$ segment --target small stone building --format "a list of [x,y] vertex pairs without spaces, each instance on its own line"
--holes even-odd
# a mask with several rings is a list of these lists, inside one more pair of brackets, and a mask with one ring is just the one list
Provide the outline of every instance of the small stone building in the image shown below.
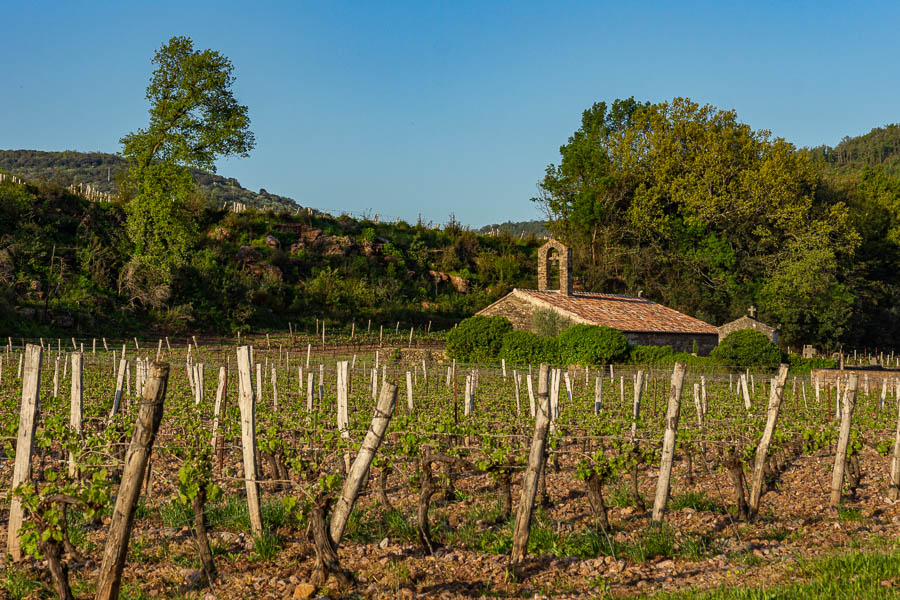
[[[483,316],[504,316],[511,321],[516,330],[530,329],[535,309],[550,309],[575,323],[608,326],[622,331],[630,343],[641,345],[670,345],[676,351],[691,352],[695,341],[700,354],[706,354],[719,343],[716,327],[690,316],[640,297],[574,291],[571,264],[571,250],[556,240],[550,240],[538,250],[538,290],[516,289],[479,312]],[[550,272],[552,260],[559,261],[559,287],[551,290]]]
[[728,334],[738,330],[749,329],[754,329],[760,331],[766,335],[774,344],[778,344],[779,334],[778,329],[762,322],[755,318],[756,307],[751,306],[748,310],[748,314],[728,323],[722,325],[718,327],[718,339],[720,343]]

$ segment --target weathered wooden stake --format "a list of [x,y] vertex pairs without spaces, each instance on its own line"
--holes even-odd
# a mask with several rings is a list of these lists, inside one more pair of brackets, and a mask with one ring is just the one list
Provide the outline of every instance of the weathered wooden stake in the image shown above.
[[[74,433],[81,439],[83,432],[83,353],[73,353],[71,357],[72,366],[71,387],[70,418],[70,426]],[[76,466],[73,453],[70,452],[68,459],[68,472],[70,477],[74,477],[76,473]]]
[[[11,489],[15,490],[19,485],[31,480],[32,472],[32,458],[34,434],[39,410],[40,376],[41,369],[42,349],[40,345],[28,344],[24,352],[24,372],[15,458]],[[13,561],[20,561],[23,556],[20,546],[19,532],[23,524],[24,512],[20,498],[14,495],[11,500],[8,525],[7,553],[11,556]]]
[[660,470],[652,514],[652,522],[661,523],[668,499],[680,410],[680,404],[684,375],[684,364],[676,361],[672,375],[667,408],[666,421]]
[[256,464],[255,404],[250,357],[250,347],[241,345],[237,350],[239,389],[239,405],[241,416],[241,425],[244,477],[245,481],[251,530],[254,536],[260,536],[262,532],[262,522],[259,498],[259,488]]
[[785,383],[788,372],[788,365],[782,364],[770,392],[767,413],[767,419],[764,431],[757,448],[749,496],[749,519],[755,518],[758,513],[759,503],[761,496],[765,462],[767,458],[767,452],[774,432],[782,401]]
[[847,451],[852,421],[852,414],[855,407],[858,382],[858,374],[850,373],[844,393],[840,428],[832,479],[830,502],[831,506],[836,507],[840,506]]
[[138,415],[134,434],[125,459],[125,464],[104,552],[96,590],[96,600],[113,600],[118,598],[122,572],[124,568],[135,509],[141,490],[145,473],[162,417],[169,372],[169,364],[153,362],[149,370],[149,377]]
[[392,416],[396,404],[397,388],[393,383],[385,382],[382,386],[377,405],[368,431],[350,469],[332,513],[329,532],[331,540],[335,548],[339,546],[347,522],[358,495],[366,481],[370,465],[382,441]]
[[[523,561],[527,550],[530,528],[539,476],[542,470],[545,459],[546,442],[550,423],[550,409],[548,389],[548,378],[549,366],[542,363],[539,370],[538,387],[539,402],[537,409],[534,432],[527,465],[523,478],[521,494],[515,522],[513,545],[511,555],[511,564],[516,565]],[[528,383],[532,381],[529,375]]]

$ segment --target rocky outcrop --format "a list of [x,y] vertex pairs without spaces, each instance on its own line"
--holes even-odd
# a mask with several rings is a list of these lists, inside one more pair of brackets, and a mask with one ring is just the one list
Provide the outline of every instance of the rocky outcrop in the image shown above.
[[254,263],[262,260],[262,256],[258,250],[246,245],[242,245],[238,250],[235,256],[237,261],[245,264],[250,263]]
[[281,242],[275,237],[270,234],[266,236],[264,241],[267,247],[273,250],[277,250],[281,248]]
[[432,270],[428,272],[436,283],[450,283],[457,292],[464,294],[469,293],[469,283],[466,278],[442,272]]
[[217,226],[208,233],[208,237],[214,241],[221,242],[226,240],[231,239],[232,235],[230,230],[224,227]]
[[264,277],[276,280],[281,281],[283,276],[282,271],[277,266],[264,262],[252,264],[247,267],[250,273],[257,277],[263,278]]

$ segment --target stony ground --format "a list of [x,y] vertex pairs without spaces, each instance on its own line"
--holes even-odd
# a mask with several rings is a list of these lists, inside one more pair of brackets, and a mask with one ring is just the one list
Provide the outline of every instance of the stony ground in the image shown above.
[[[758,523],[742,524],[721,508],[733,505],[726,475],[711,464],[708,472],[700,465],[692,487],[684,485],[685,464],[677,462],[672,491],[673,499],[693,491],[702,501],[697,509],[689,506],[666,513],[668,542],[663,555],[641,560],[633,551],[586,557],[568,555],[563,543],[591,528],[590,507],[565,458],[559,472],[548,470],[551,504],[541,515],[544,553],[531,557],[518,577],[509,572],[506,555],[493,552],[487,541],[501,539],[511,523],[492,524],[487,517],[496,506],[495,487],[487,475],[461,477],[457,482],[458,498],[451,503],[436,497],[430,514],[436,537],[452,542],[427,557],[415,540],[413,523],[414,490],[402,472],[389,479],[389,499],[405,515],[406,527],[384,525],[385,512],[368,492],[357,505],[359,516],[340,549],[341,564],[356,574],[357,585],[348,591],[326,586],[314,594],[335,597],[395,598],[477,598],[494,596],[576,598],[607,595],[628,596],[691,588],[709,588],[724,585],[771,585],[797,578],[796,567],[808,558],[854,549],[891,549],[900,532],[900,506],[884,497],[890,460],[864,449],[861,462],[864,477],[856,498],[848,498],[841,512],[827,507],[832,456],[822,453],[797,459],[781,477],[779,488],[765,494]],[[153,488],[154,498],[139,515],[134,528],[122,598],[301,598],[310,595],[311,551],[302,528],[282,522],[274,546],[259,548],[241,526],[213,528],[212,540],[220,575],[213,588],[190,590],[189,583],[199,565],[191,532],[163,517],[159,507],[171,499],[171,489],[162,474]],[[613,485],[606,492],[613,531],[609,534],[619,549],[633,548],[648,539],[649,514],[619,501],[624,494]],[[39,559],[11,566],[4,560],[0,566],[0,591],[8,597],[53,598],[48,576]],[[83,560],[71,559],[71,578],[77,597],[91,597],[106,531],[102,526],[88,527],[78,545],[87,551]],[[648,469],[640,480],[644,496],[651,497],[657,473]],[[6,540],[6,506],[0,520],[0,536]],[[517,502],[519,489],[516,478],[512,496]],[[883,582],[885,586],[900,585],[899,579]]]

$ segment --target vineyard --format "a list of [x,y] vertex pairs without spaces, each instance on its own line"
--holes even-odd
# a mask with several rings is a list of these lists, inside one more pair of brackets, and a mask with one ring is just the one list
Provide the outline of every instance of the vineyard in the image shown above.
[[[598,365],[555,368],[544,365],[458,364],[447,359],[426,333],[403,332],[396,330],[331,339],[290,334],[227,340],[40,340],[26,346],[10,339],[0,355],[0,483],[8,493],[0,501],[0,536],[8,542],[0,587],[9,598],[277,598],[336,597],[629,596],[726,585],[787,585],[797,573],[813,578],[824,560],[857,560],[863,551],[893,549],[900,515],[895,505],[900,489],[900,379],[886,378],[876,387],[853,374],[825,381],[776,370]],[[898,576],[833,582],[835,594],[891,593]]]

